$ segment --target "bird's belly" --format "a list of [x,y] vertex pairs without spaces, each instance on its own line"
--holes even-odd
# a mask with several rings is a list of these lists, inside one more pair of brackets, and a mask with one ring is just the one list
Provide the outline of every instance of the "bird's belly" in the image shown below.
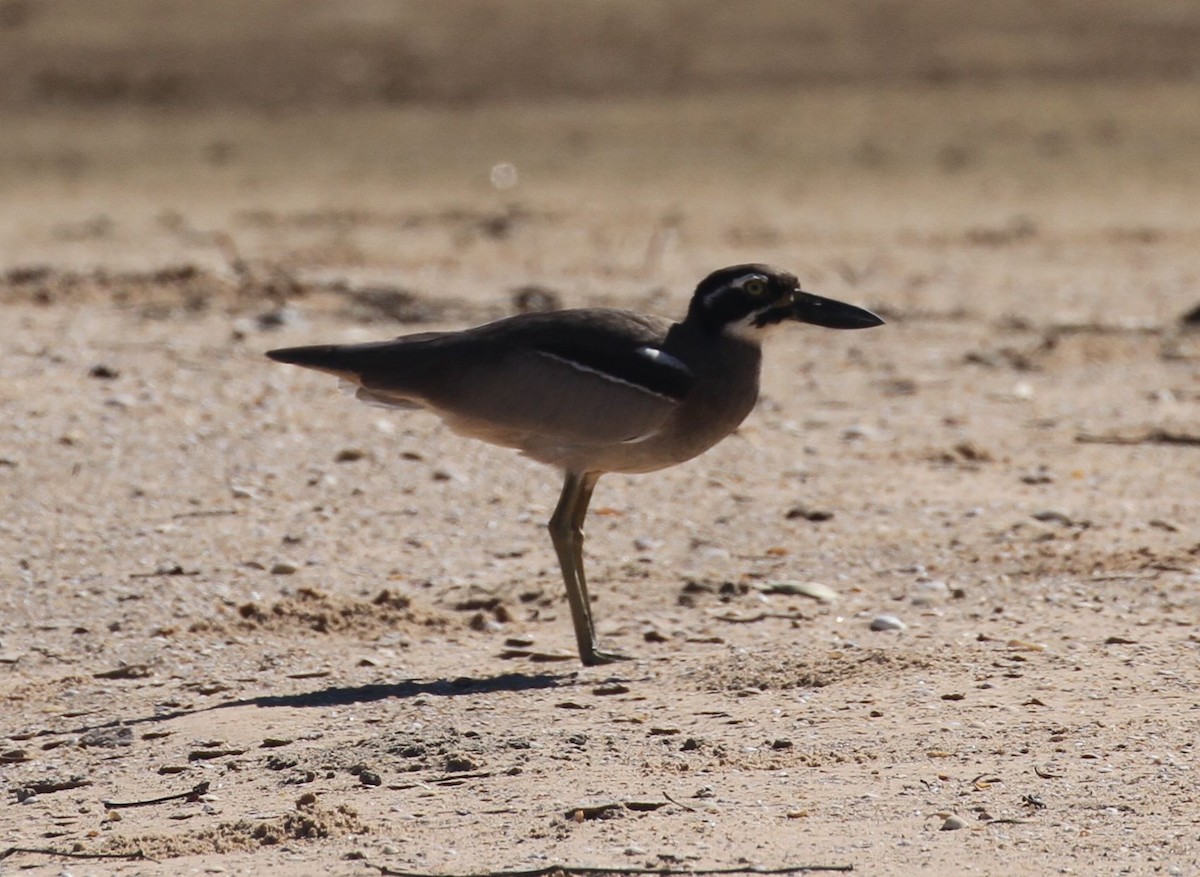
[[646,436],[634,436],[625,441],[595,441],[540,432],[457,415],[452,412],[428,406],[457,434],[516,450],[538,462],[575,472],[616,472],[633,474],[651,472],[678,464],[702,454],[733,432],[753,408],[757,398],[757,385],[752,385],[704,404],[686,403],[670,415],[660,428]]
[[645,440],[611,444],[590,444],[561,439],[555,436],[501,428],[476,422],[464,421],[442,414],[443,422],[457,434],[503,447],[511,448],[536,461],[569,471],[616,472],[633,474],[651,472],[683,462],[705,452],[729,433],[707,434],[697,430],[684,433],[673,431],[668,435],[656,435]]
[[[619,444],[577,449],[574,458],[542,461],[579,471],[597,471],[635,474],[655,471],[681,463],[703,454],[737,429],[753,407],[757,393],[741,396],[739,403],[720,406],[718,410],[685,406],[673,415],[659,431],[646,438]],[[543,458],[527,451],[535,460]]]

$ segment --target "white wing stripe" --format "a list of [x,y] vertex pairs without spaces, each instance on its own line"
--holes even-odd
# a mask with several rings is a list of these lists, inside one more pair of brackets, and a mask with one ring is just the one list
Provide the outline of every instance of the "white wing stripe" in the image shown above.
[[[677,404],[678,400],[670,396],[653,390],[641,384],[624,379],[607,372],[585,365],[577,361],[546,351],[537,351],[537,354],[564,364],[580,372],[594,375],[616,384],[633,388],[644,393],[667,400],[673,404]],[[683,363],[670,356],[670,358],[683,367]],[[649,350],[652,348],[642,348],[642,350]]]

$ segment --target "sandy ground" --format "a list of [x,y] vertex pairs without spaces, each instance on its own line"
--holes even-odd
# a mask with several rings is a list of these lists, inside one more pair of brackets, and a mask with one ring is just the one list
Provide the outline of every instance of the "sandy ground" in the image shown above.
[[[864,874],[1196,873],[1200,866],[1200,810],[1196,790],[1200,633],[1200,338],[1181,318],[1200,302],[1200,127],[1189,83],[924,83],[883,87],[842,84],[750,94],[478,106],[354,106],[306,112],[57,109],[17,114],[1,139],[0,354],[0,693],[0,847],[17,847],[0,872],[91,874],[481,872],[555,865],[666,868],[849,866]],[[271,346],[379,338],[511,314],[533,287],[561,306],[613,304],[675,314],[708,269],[753,259],[792,268],[811,290],[879,309],[887,327],[857,334],[797,328],[770,343],[760,406],[738,433],[699,460],[656,475],[602,479],[589,517],[587,557],[602,638],[635,661],[580,670],[546,522],[559,477],[508,452],[458,439],[427,415],[372,410],[338,394],[334,381],[265,361]],[[831,603],[788,592],[813,581],[835,592]],[[899,619],[903,630],[872,630],[880,615]]]

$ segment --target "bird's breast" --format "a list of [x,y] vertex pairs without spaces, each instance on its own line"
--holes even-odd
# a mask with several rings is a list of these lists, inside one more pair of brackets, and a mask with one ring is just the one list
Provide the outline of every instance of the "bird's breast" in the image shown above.
[[694,387],[657,431],[645,436],[636,436],[618,446],[591,449],[592,468],[598,470],[631,473],[649,472],[675,465],[700,455],[734,432],[754,407],[759,393],[760,354],[759,347],[736,342],[714,348],[709,346],[700,354],[689,351],[687,361],[696,374]]

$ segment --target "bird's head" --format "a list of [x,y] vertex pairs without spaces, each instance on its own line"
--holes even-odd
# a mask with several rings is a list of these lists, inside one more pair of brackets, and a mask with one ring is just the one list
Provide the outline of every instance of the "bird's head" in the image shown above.
[[756,344],[774,327],[788,321],[802,322],[834,329],[858,329],[881,325],[884,320],[864,309],[802,291],[796,277],[788,272],[762,264],[743,264],[720,269],[707,276],[697,287],[690,304],[686,321]]

